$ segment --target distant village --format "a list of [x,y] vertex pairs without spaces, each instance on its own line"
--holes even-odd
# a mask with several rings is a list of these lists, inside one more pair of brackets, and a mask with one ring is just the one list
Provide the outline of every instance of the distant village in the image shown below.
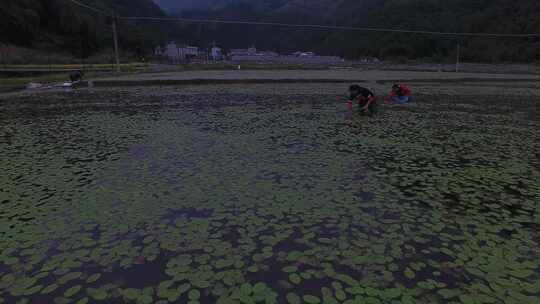
[[302,64],[336,64],[343,63],[345,59],[335,56],[325,56],[317,55],[312,52],[306,52],[300,51],[289,54],[281,54],[271,51],[259,51],[255,46],[245,49],[233,49],[226,53],[219,47],[215,45],[208,50],[205,50],[195,46],[182,45],[172,42],[165,46],[157,47],[153,54],[174,63],[203,62],[217,61],[242,62],[295,63]]

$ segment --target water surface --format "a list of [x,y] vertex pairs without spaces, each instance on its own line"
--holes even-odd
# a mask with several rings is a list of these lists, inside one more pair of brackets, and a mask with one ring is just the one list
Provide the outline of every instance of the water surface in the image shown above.
[[157,96],[100,91],[49,94],[44,98],[16,98],[1,102],[0,165],[0,295],[5,303],[299,303],[538,303],[540,299],[540,134],[535,101],[494,97],[419,96],[417,105],[384,109],[374,118],[355,116],[345,121],[344,106],[335,102],[336,95],[303,95],[207,94]]

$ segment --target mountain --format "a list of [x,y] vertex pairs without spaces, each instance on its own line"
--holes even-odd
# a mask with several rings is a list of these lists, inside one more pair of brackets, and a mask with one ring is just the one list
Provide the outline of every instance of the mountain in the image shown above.
[[[127,16],[146,16],[161,17],[166,15],[152,0],[78,0],[84,4],[102,10],[106,14],[98,14],[92,10],[79,6],[69,0],[19,0],[15,1],[4,1],[0,7],[0,42],[34,48],[68,51],[84,58],[102,49],[111,47],[112,35],[110,20],[106,15],[110,15],[113,9],[120,15]],[[141,53],[146,49],[151,49],[153,45],[166,41],[169,34],[182,32],[169,24],[128,22],[121,20],[118,27],[120,44],[122,48]]]
[[[513,34],[522,33],[540,33],[540,1],[535,0],[296,0],[77,0],[109,13],[114,9],[122,16],[137,16],[160,17],[165,16],[164,10],[184,17],[303,24],[337,25],[355,27],[367,27],[455,32],[492,32]],[[540,38],[492,38],[435,36],[400,33],[389,33],[335,30],[320,30],[280,27],[213,24],[198,24],[120,20],[118,26],[121,47],[134,53],[147,53],[156,45],[169,40],[197,44],[204,47],[216,42],[226,48],[246,47],[255,44],[258,48],[286,52],[300,50],[312,50],[322,54],[340,55],[349,58],[359,58],[365,56],[375,56],[384,59],[427,58],[438,61],[454,57],[457,43],[461,45],[462,54],[465,60],[498,62],[505,61],[523,62],[540,61]],[[0,4],[0,42],[34,48],[68,51],[82,58],[111,47],[111,27],[106,16],[76,5],[71,0],[8,0]]]
[[211,10],[214,5],[215,0],[154,0],[154,2],[167,12],[172,13],[179,12],[185,10]]
[[328,15],[333,13],[343,0],[154,0],[162,9],[169,13],[176,13],[188,11],[217,11],[225,9],[229,6],[246,5],[252,7],[255,11],[267,14],[294,13],[299,13],[320,16]]
[[154,0],[161,8],[170,13],[176,13],[184,11],[198,10],[207,11],[214,11],[222,9],[230,5],[246,4],[261,10],[275,9],[280,7],[290,1],[286,0]]
[[[333,25],[454,32],[491,32],[511,34],[526,33],[540,33],[540,1],[534,0],[334,0],[209,0],[197,2],[201,5],[196,9],[191,9],[186,5],[190,1],[156,0],[160,3],[167,3],[185,17],[210,18],[229,20],[247,20],[254,21]],[[355,58],[368,55],[386,58],[424,58],[429,57],[436,60],[453,57],[457,43],[461,43],[464,59],[474,61],[525,61],[540,60],[540,40],[536,38],[523,39],[507,38],[501,39],[467,37],[435,36],[411,34],[308,30],[262,26],[208,25],[197,25],[198,39],[202,44],[217,41],[226,47],[240,47],[255,44],[260,47],[281,51],[291,51],[301,49],[308,49],[327,54],[332,54]]]

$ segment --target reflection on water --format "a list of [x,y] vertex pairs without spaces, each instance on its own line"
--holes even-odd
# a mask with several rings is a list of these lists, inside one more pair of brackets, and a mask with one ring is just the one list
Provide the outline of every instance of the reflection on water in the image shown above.
[[[447,109],[453,101],[441,97],[419,98],[419,104],[407,108],[385,109],[375,117],[353,117],[343,123],[344,106],[326,102],[335,96],[194,95],[159,98],[125,95],[132,103],[121,107],[112,101],[100,106],[72,105],[59,112],[46,107],[25,111],[5,108],[2,113],[0,198],[0,293],[6,303],[108,303],[122,301],[133,303],[237,303],[404,303],[461,301],[475,303],[536,302],[540,297],[539,233],[533,227],[539,224],[540,185],[538,120],[514,121],[510,114],[482,114],[478,99],[461,113]],[[101,92],[80,96],[85,101],[116,99],[113,93]],[[48,96],[48,104],[59,104],[64,97],[60,94]],[[490,98],[491,108],[506,104]]]

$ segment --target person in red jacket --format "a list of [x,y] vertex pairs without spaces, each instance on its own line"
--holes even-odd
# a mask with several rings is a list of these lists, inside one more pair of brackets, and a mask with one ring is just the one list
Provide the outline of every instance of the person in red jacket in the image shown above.
[[401,84],[394,84],[390,93],[390,101],[397,104],[403,104],[410,103],[412,100],[412,93],[410,89],[407,85]]
[[376,110],[376,98],[374,94],[369,90],[358,85],[351,85],[349,89],[349,96],[348,105],[350,110],[352,111],[353,103],[357,102],[362,113],[371,115],[375,114]]

